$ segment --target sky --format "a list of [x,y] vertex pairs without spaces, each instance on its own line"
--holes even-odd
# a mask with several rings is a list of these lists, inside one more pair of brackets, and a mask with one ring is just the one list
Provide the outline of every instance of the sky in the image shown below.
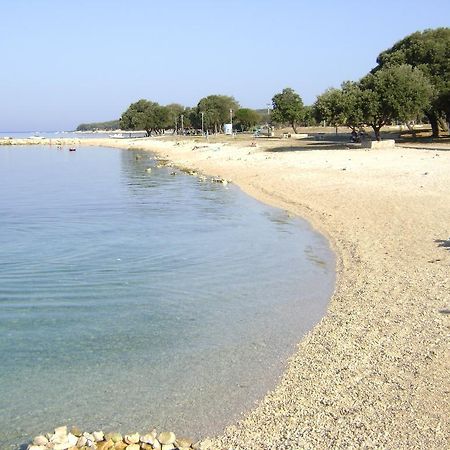
[[344,80],[358,80],[375,66],[378,54],[412,32],[450,25],[450,11],[447,0],[435,0],[431,2],[395,0],[374,2],[317,0],[165,0],[0,0],[0,131],[43,131],[74,130],[79,123],[118,119],[131,103],[143,98],[163,104],[180,103],[186,106],[195,106],[202,97],[213,94],[233,95],[242,107],[265,108],[273,96],[287,86],[296,90],[306,104],[310,104],[329,87],[339,87]]

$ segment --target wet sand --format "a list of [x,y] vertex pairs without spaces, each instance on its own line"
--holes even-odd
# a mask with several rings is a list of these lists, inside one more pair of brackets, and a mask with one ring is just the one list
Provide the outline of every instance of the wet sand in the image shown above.
[[185,139],[176,141],[155,138],[143,140],[91,140],[92,145],[148,149],[180,165],[232,180],[245,191],[261,200],[304,217],[329,239],[338,257],[338,283],[326,316],[299,344],[297,351],[290,359],[279,385],[237,423],[229,426],[222,435],[204,441],[203,448],[264,449],[380,448],[393,449],[445,449],[450,441],[449,363],[450,359],[448,335],[450,302],[450,150],[399,148],[376,150],[352,149],[298,145],[294,140],[272,141],[257,140],[255,148],[250,141],[209,142]]

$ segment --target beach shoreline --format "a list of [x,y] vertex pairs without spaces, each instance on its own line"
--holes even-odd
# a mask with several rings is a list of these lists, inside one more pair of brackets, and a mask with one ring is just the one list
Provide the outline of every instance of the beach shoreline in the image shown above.
[[124,140],[104,139],[88,139],[64,141],[63,145],[88,145],[149,150],[177,165],[232,181],[253,197],[307,219],[313,227],[328,238],[337,256],[337,285],[325,317],[299,344],[296,352],[290,359],[279,385],[252,410],[245,413],[241,421],[228,427],[222,435],[205,440],[202,447],[211,449],[332,448],[349,448],[444,449],[450,440],[448,321],[450,305],[450,252],[447,246],[450,233],[450,150],[398,148],[378,150],[305,148],[292,141],[265,141],[207,142],[200,139],[178,139],[174,137]]

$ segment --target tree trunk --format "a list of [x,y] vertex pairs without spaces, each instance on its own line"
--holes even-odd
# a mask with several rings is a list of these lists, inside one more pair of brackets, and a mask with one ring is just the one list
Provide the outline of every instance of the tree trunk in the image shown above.
[[372,125],[372,127],[374,131],[376,140],[379,141],[381,140],[380,133],[381,126],[376,125]]
[[295,122],[292,122],[291,125],[295,134],[297,134],[297,128]]
[[439,136],[439,127],[438,118],[435,114],[431,113],[426,113],[426,117],[427,117],[430,123],[432,130],[432,137],[434,138],[438,138]]
[[446,121],[442,117],[438,120],[438,124],[441,132],[442,131],[444,132],[448,131],[448,129]]

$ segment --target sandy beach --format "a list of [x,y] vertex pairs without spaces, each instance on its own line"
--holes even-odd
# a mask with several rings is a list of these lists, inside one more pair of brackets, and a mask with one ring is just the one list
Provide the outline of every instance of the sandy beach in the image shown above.
[[[256,147],[249,141],[204,141],[200,139],[169,139],[151,138],[132,140],[97,139],[88,141],[90,145],[150,150],[178,165],[230,180],[252,196],[305,218],[329,239],[338,259],[337,286],[325,317],[299,344],[296,352],[290,359],[279,385],[250,411],[244,413],[240,422],[229,426],[222,435],[205,440],[202,448],[229,449],[446,449],[450,441],[449,371],[450,253],[450,145],[427,149],[399,147],[379,150],[301,144],[294,140],[256,140]],[[87,145],[88,139],[77,145]]]

